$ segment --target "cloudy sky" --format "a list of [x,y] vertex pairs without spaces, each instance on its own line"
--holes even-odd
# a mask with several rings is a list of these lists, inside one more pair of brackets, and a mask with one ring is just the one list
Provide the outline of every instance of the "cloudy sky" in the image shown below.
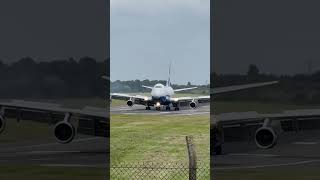
[[109,56],[108,51],[109,33],[108,20],[109,22],[108,12],[109,10],[107,1],[95,0],[13,0],[0,0],[0,20],[1,24],[0,33],[0,59],[7,62],[18,61],[20,58],[28,56],[40,61],[48,61],[56,59],[73,57],[77,59],[84,56],[90,56],[95,58],[100,61],[104,60]]
[[195,84],[204,84],[209,81],[210,65],[210,0],[134,0],[111,0],[110,38],[111,76],[111,80],[157,79],[167,79],[168,67],[172,60],[172,79],[173,83],[185,84],[189,81]]
[[312,72],[320,70],[320,23],[318,23],[320,15],[319,7],[320,1],[310,0],[271,0],[267,1],[247,0],[224,0],[222,1],[216,1],[215,7],[216,21],[214,25],[215,33],[214,33],[216,49],[212,52],[215,56],[212,69],[219,73],[245,73],[249,63],[257,64],[261,71],[267,73],[286,74],[305,73],[309,71]]

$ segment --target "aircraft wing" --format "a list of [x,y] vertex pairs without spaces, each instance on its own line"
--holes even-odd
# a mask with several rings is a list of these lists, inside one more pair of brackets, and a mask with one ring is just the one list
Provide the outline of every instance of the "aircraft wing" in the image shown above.
[[[320,109],[304,109],[302,110],[288,110],[278,113],[258,113],[253,111],[247,112],[241,112],[225,113],[217,115],[211,117],[211,127],[219,129],[212,132],[222,132],[223,136],[222,141],[228,141],[247,140],[251,138],[255,140],[257,146],[264,149],[273,147],[277,142],[278,137],[283,133],[288,132],[294,132],[318,129],[320,129]],[[211,137],[218,137],[216,134]]]
[[149,89],[153,89],[153,87],[149,86],[142,85],[142,87]]
[[146,96],[140,95],[134,95],[118,93],[111,93],[111,94],[110,98],[112,99],[125,100],[127,101],[131,99],[133,102],[134,100],[134,104],[137,104],[144,105],[151,100],[151,98]]
[[238,85],[223,87],[218,88],[214,88],[211,90],[211,94],[216,94],[228,92],[241,90],[246,89],[252,88],[265,86],[275,84],[279,82],[277,81],[269,81],[271,82],[255,83],[248,84],[242,85]]
[[198,88],[199,87],[192,87],[188,88],[176,89],[175,88],[174,92],[179,92],[183,91],[190,90]]
[[258,113],[254,111],[245,112],[241,112],[225,113],[214,116],[214,118],[211,123],[218,123],[224,125],[232,125],[247,124],[258,123],[262,124],[265,119],[269,119],[272,121],[299,120],[297,121],[304,120],[320,119],[320,109],[303,109],[301,110],[287,110],[280,113]]
[[102,79],[110,81],[110,77],[108,76],[102,75],[104,76],[101,76]]
[[191,102],[194,102],[195,107],[194,108],[198,106],[204,105],[208,105],[206,104],[210,103],[210,96],[200,96],[196,97],[185,97],[171,98],[172,103],[175,104],[179,104],[181,106],[189,106]]
[[[102,108],[91,108],[87,107],[82,109],[77,109],[65,108],[58,104],[46,103],[28,101],[16,100],[6,102],[0,102],[0,107],[1,111],[0,116],[0,133],[4,131],[6,122],[8,119],[15,118],[19,121],[22,120],[29,120],[51,124],[54,124],[54,135],[59,143],[67,143],[71,142],[74,138],[77,132],[83,134],[91,135],[93,136],[110,137],[109,132],[109,114],[107,110]],[[77,120],[78,125],[75,125],[73,120]]]

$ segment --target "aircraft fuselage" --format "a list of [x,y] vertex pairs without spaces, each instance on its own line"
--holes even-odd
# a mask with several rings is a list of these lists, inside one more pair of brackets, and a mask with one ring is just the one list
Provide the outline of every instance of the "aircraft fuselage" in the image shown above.
[[173,88],[169,86],[165,86],[161,84],[156,84],[153,88],[151,92],[152,101],[156,102],[155,104],[157,105],[158,102],[158,105],[170,105],[171,102],[170,99],[174,94],[174,92]]

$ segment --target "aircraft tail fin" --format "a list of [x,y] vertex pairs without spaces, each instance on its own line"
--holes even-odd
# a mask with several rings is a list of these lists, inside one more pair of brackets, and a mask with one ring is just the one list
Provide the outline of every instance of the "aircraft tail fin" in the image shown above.
[[171,74],[171,64],[172,64],[170,61],[169,70],[168,79],[166,83],[166,86],[169,86],[167,87],[171,86],[171,82],[170,78]]

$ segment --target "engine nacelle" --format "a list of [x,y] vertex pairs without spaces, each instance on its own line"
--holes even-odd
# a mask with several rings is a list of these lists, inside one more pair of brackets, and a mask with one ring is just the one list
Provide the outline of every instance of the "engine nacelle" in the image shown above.
[[4,118],[1,114],[0,116],[0,135],[5,129],[6,125],[6,121],[5,116]]
[[190,106],[190,107],[194,109],[197,108],[197,103],[194,101],[193,101],[189,104]]
[[127,103],[128,106],[132,107],[134,103],[132,100],[128,100]]
[[276,144],[277,140],[277,135],[273,128],[266,126],[268,127],[263,126],[256,131],[255,136],[255,140],[256,144],[259,148],[266,149],[271,148]]
[[71,124],[68,122],[60,121],[62,122],[58,122],[54,127],[54,135],[56,139],[59,143],[65,144],[71,142],[74,138],[76,134],[75,127]]

